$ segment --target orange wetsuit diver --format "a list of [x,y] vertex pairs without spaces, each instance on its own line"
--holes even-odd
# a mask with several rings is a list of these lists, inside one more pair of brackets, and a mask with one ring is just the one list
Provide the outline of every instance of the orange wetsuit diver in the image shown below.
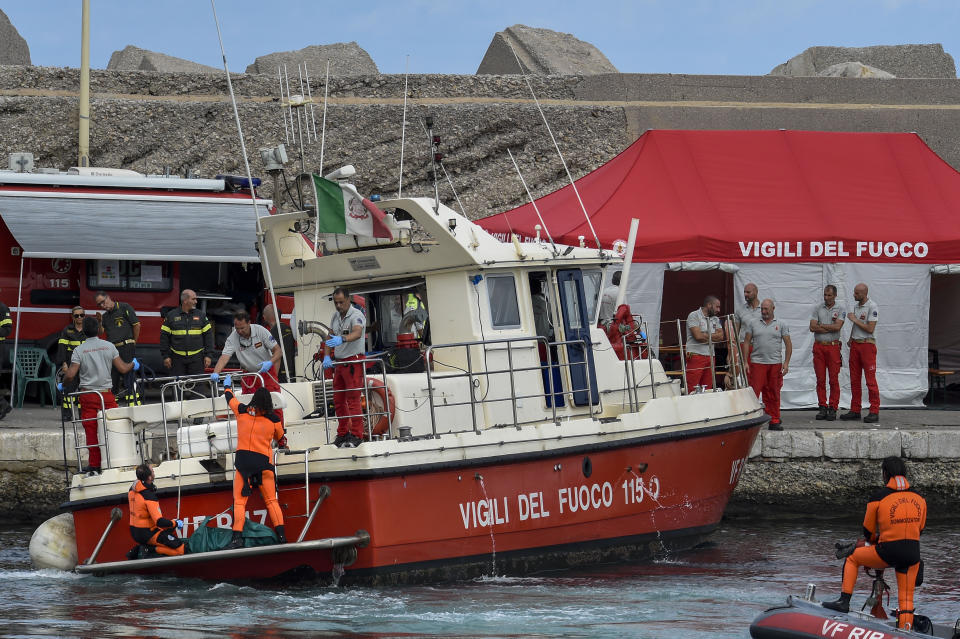
[[154,474],[149,464],[143,464],[136,468],[137,480],[128,492],[131,537],[139,544],[151,547],[160,555],[173,556],[184,555],[185,548],[183,540],[176,536],[174,529],[183,527],[182,520],[171,520],[163,517],[160,509],[153,482]]
[[281,418],[274,412],[271,394],[266,388],[257,388],[249,405],[241,404],[233,394],[231,386],[232,381],[229,375],[225,378],[225,396],[229,406],[237,418],[238,441],[234,464],[235,470],[233,489],[234,502],[233,537],[228,548],[238,548],[243,546],[242,531],[245,521],[245,512],[247,500],[253,488],[258,486],[280,543],[286,543],[283,516],[277,500],[272,445],[275,440],[280,447],[287,447]]
[[860,566],[876,569],[895,568],[898,590],[899,616],[898,627],[902,629],[913,629],[913,593],[921,563],[919,538],[925,526],[927,511],[926,502],[920,495],[910,489],[910,485],[905,476],[907,468],[901,458],[893,456],[885,458],[882,464],[883,479],[886,485],[872,496],[868,502],[863,524],[864,536],[872,545],[859,547],[847,557],[843,569],[842,591],[839,600],[823,603],[823,607],[844,612],[849,612],[849,604]]

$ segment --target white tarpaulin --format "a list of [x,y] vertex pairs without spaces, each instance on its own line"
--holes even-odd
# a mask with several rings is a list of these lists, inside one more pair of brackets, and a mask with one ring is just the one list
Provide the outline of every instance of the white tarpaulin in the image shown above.
[[625,303],[629,305],[633,314],[640,314],[647,327],[647,333],[649,344],[659,344],[660,317],[662,304],[662,295],[665,265],[661,263],[649,263],[635,262],[631,264],[625,299]]
[[[168,260],[226,262],[259,262],[256,245],[256,224],[253,206],[249,198],[163,196],[73,193],[56,190],[48,193],[6,191],[0,192],[0,215],[23,250],[24,257],[45,258]],[[267,202],[261,201],[257,207],[261,215],[267,215]]]
[[[816,407],[817,403],[812,357],[813,334],[808,329],[813,306],[821,300],[823,287],[831,283],[838,287],[838,301],[850,313],[855,305],[852,292],[857,283],[864,282],[870,287],[869,297],[878,304],[880,313],[876,333],[878,350],[877,377],[881,395],[881,408],[920,406],[927,392],[928,378],[927,352],[930,279],[929,266],[855,263],[833,264],[744,264],[735,275],[735,291],[741,291],[747,282],[757,283],[760,299],[772,298],[776,305],[775,315],[790,327],[794,350],[789,373],[785,378],[781,398],[782,408]],[[849,407],[850,397],[848,340],[852,324],[847,320],[841,333],[843,361],[840,377],[842,407]],[[862,381],[863,403],[867,406],[867,390]]]

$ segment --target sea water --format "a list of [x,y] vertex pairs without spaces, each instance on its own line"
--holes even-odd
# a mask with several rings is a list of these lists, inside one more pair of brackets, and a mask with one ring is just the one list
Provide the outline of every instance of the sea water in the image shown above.
[[[746,638],[750,621],[767,607],[782,604],[788,594],[803,595],[807,583],[816,583],[818,599],[835,599],[839,591],[840,562],[834,558],[834,542],[854,540],[859,531],[859,520],[816,520],[792,518],[765,521],[725,520],[706,546],[643,563],[610,564],[581,569],[522,576],[490,575],[465,582],[385,588],[332,587],[325,581],[282,587],[259,587],[170,578],[126,576],[98,577],[32,569],[28,556],[29,528],[0,528],[0,637],[378,637],[531,637]],[[960,525],[956,522],[931,522],[922,540],[927,579],[914,598],[917,610],[939,622],[952,624],[960,614],[960,590],[956,578],[960,552]],[[861,574],[853,602],[858,609],[869,592],[870,579]],[[891,608],[896,606],[896,586],[892,570],[885,575],[892,588]]]

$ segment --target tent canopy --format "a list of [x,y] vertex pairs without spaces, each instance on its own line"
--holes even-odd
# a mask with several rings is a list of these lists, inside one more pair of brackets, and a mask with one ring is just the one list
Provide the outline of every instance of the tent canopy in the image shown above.
[[[249,197],[201,196],[160,196],[156,195],[26,190],[0,190],[0,215],[23,250],[23,256],[37,258],[120,259],[231,262],[259,262],[256,245],[256,224],[254,208]],[[267,202],[261,201],[258,208],[261,215],[267,215]]]
[[[610,249],[616,240],[626,240],[630,217],[641,219],[633,261],[645,262],[711,261],[732,262],[857,262],[952,263],[960,261],[960,175],[929,148],[918,135],[909,133],[847,133],[800,131],[648,131],[614,159],[577,181],[577,187],[603,248]],[[536,203],[555,242],[576,245],[581,234],[589,247],[595,244],[571,185],[538,199]],[[513,233],[532,239],[538,219],[531,203],[478,221],[483,228],[503,238]]]

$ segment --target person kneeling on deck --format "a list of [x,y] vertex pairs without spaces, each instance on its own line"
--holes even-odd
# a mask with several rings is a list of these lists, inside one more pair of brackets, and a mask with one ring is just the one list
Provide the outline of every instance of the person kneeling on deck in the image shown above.
[[79,372],[79,398],[81,422],[85,432],[89,458],[89,464],[83,472],[101,472],[101,456],[98,443],[98,411],[118,407],[112,388],[111,369],[116,368],[122,375],[141,366],[135,357],[129,362],[124,361],[113,344],[99,338],[100,325],[96,318],[88,316],[83,319],[83,330],[86,340],[72,350],[71,363],[64,376],[63,382],[58,384],[58,388],[62,393],[64,385],[69,385]]
[[[175,529],[183,529],[183,521],[164,518],[161,512],[154,483],[154,472],[149,464],[142,464],[135,469],[137,480],[129,490],[128,497],[130,516],[130,530],[132,538],[139,544],[150,548],[160,555],[171,556],[183,555],[185,551],[184,541],[175,534]],[[134,548],[127,556],[132,559],[137,557],[138,548]]]
[[272,444],[275,440],[280,448],[286,448],[287,444],[281,419],[274,411],[270,392],[265,388],[257,388],[249,405],[240,404],[232,392],[232,378],[228,374],[224,380],[226,400],[237,419],[237,448],[234,461],[235,471],[233,486],[234,507],[233,520],[233,537],[227,549],[243,548],[242,530],[244,526],[247,500],[253,488],[258,486],[280,543],[286,543],[284,523],[276,492],[275,469],[272,463]]
[[898,590],[899,614],[898,627],[902,629],[912,629],[914,615],[913,594],[922,567],[919,538],[925,527],[927,511],[925,499],[911,489],[906,477],[906,465],[900,457],[892,456],[884,459],[882,463],[882,475],[885,487],[873,494],[868,502],[863,523],[864,536],[869,544],[857,548],[847,557],[843,568],[842,591],[838,600],[821,604],[826,608],[847,613],[860,566],[881,570],[891,566],[895,567]]

